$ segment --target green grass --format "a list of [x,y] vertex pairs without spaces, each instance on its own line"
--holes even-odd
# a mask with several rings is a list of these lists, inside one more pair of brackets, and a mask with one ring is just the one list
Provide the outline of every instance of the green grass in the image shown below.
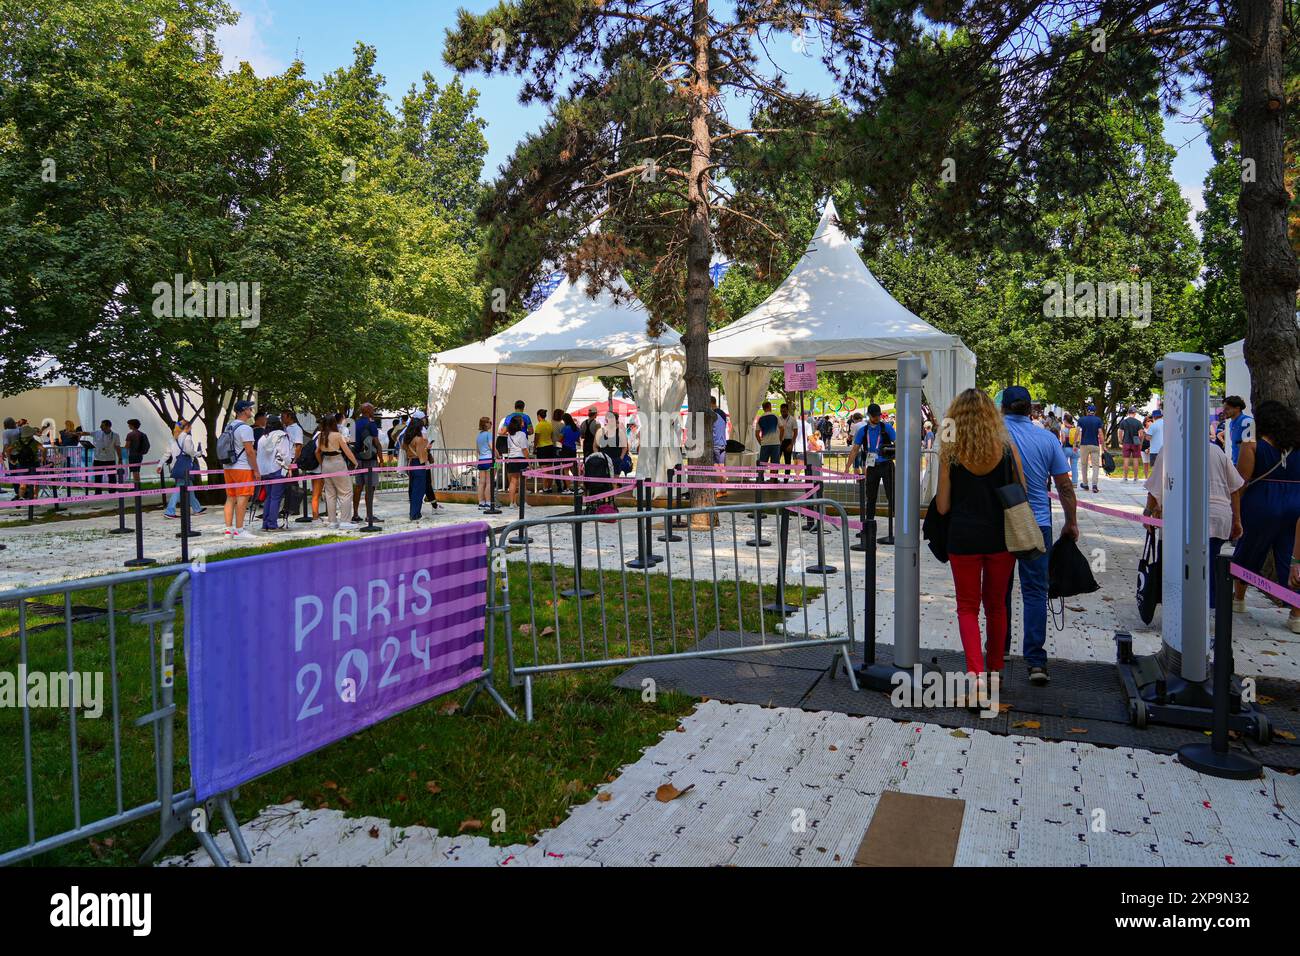
[[[468,713],[458,710],[468,696],[468,688],[409,710],[242,787],[236,810],[245,821],[266,805],[296,799],[308,806],[390,819],[395,825],[427,825],[455,835],[465,820],[483,820],[482,834],[497,843],[523,842],[538,831],[561,823],[568,805],[584,802],[623,765],[676,724],[693,702],[683,695],[661,692],[654,701],[611,685],[618,667],[545,674],[534,680],[535,722],[510,721],[482,694]],[[123,804],[127,809],[154,798],[154,731],[133,726],[134,719],[153,710],[149,628],[129,622],[130,613],[151,599],[144,583],[114,588],[111,619],[106,590],[74,592],[72,633],[76,671],[109,671],[109,622],[114,623],[120,692]],[[533,564],[531,571],[538,616],[535,624],[516,611],[516,652],[532,663],[534,627],[540,663],[580,657],[578,622],[581,613],[587,657],[605,655],[598,598],[576,603],[552,593],[551,567]],[[71,725],[66,709],[30,708],[38,839],[72,827]],[[630,576],[626,622],[619,574],[605,572],[606,608],[612,656],[648,653],[647,586],[659,653],[669,645],[669,589],[664,575]],[[79,775],[83,823],[111,814],[116,806],[110,690],[105,680],[105,714],[95,721],[78,714]],[[20,709],[0,707],[0,852],[27,842]],[[152,818],[44,854],[34,862],[43,865],[132,865],[158,831]],[[716,607],[712,579],[696,584],[701,630],[759,628],[758,588],[743,583],[738,607],[735,582],[723,582]],[[52,606],[27,608],[29,671],[68,671],[65,618],[61,597]],[[184,662],[177,627],[175,790],[189,787]],[[17,608],[0,608],[0,671],[16,672],[19,657]],[[679,648],[694,642],[689,582],[672,582]],[[497,627],[495,686],[522,714],[521,694],[507,684],[504,627]],[[211,560],[324,544],[337,538],[322,538],[228,551]],[[510,590],[517,607],[525,602],[528,568],[510,562]],[[186,832],[166,847],[165,855],[187,851],[197,844]],[[819,596],[820,590],[790,587],[786,599],[793,604]],[[556,568],[555,586],[560,590],[572,584],[572,570]],[[505,811],[504,832],[489,830],[495,809]],[[168,579],[153,585],[152,601],[161,601]],[[597,589],[598,575],[588,569],[583,584]]]

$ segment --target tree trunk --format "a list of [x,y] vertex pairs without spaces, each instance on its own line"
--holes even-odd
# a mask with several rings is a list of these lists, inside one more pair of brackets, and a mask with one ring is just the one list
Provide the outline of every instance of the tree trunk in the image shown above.
[[[703,420],[708,438],[693,463],[704,465],[712,462],[712,431],[714,418],[710,404],[708,344],[709,309],[712,287],[709,269],[712,253],[711,223],[708,202],[711,155],[710,106],[710,45],[708,0],[694,0],[692,32],[695,76],[690,109],[690,133],[693,145],[687,194],[688,206],[688,232],[686,274],[686,331],[683,337],[686,362],[685,376],[690,414],[696,421]],[[691,493],[691,507],[713,506],[716,496],[712,490],[699,489]]]
[[1300,268],[1289,240],[1287,214],[1290,199],[1284,183],[1284,103],[1282,33],[1283,0],[1241,0],[1239,26],[1246,39],[1234,49],[1242,85],[1237,121],[1243,160],[1254,160],[1254,176],[1244,176],[1238,206],[1242,232],[1242,259],[1241,282],[1248,322],[1243,355],[1252,375],[1252,406],[1272,398],[1292,408],[1300,408],[1300,335],[1296,315]]

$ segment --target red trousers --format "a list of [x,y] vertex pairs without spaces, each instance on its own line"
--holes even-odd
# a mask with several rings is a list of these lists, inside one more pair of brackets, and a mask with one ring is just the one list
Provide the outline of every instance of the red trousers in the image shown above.
[[[950,563],[954,580],[959,631],[965,655],[968,672],[1002,671],[1007,627],[1007,593],[1016,558],[1009,552],[981,555],[966,555],[950,554]],[[981,602],[984,608],[988,638],[985,652],[981,653],[979,614]]]

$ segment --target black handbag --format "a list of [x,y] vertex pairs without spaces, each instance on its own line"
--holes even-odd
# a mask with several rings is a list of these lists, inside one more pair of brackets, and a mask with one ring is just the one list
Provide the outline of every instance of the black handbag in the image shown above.
[[1103,471],[1107,474],[1113,473],[1116,468],[1116,462],[1114,456],[1107,450],[1103,450],[1101,456],[1101,463]]
[[1099,591],[1099,585],[1092,574],[1090,565],[1078,546],[1075,540],[1062,534],[1056,542],[1050,554],[1048,567],[1049,581],[1049,598],[1062,598]]
[[1162,580],[1161,557],[1161,544],[1157,530],[1153,527],[1147,527],[1147,537],[1142,556],[1139,561],[1136,595],[1139,615],[1144,624],[1150,624],[1153,619],[1156,607],[1161,603]]
[[941,514],[937,508],[937,496],[931,499],[922,524],[922,534],[934,556],[942,563],[948,563],[949,559],[948,550],[948,544],[951,521],[951,514]]

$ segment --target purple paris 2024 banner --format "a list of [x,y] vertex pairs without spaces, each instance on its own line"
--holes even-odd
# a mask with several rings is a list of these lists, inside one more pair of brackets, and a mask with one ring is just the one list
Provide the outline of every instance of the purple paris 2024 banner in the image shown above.
[[486,615],[488,525],[477,522],[205,564],[203,571],[192,573],[186,618],[186,642],[192,775],[198,800],[221,793],[411,707],[482,677]]

